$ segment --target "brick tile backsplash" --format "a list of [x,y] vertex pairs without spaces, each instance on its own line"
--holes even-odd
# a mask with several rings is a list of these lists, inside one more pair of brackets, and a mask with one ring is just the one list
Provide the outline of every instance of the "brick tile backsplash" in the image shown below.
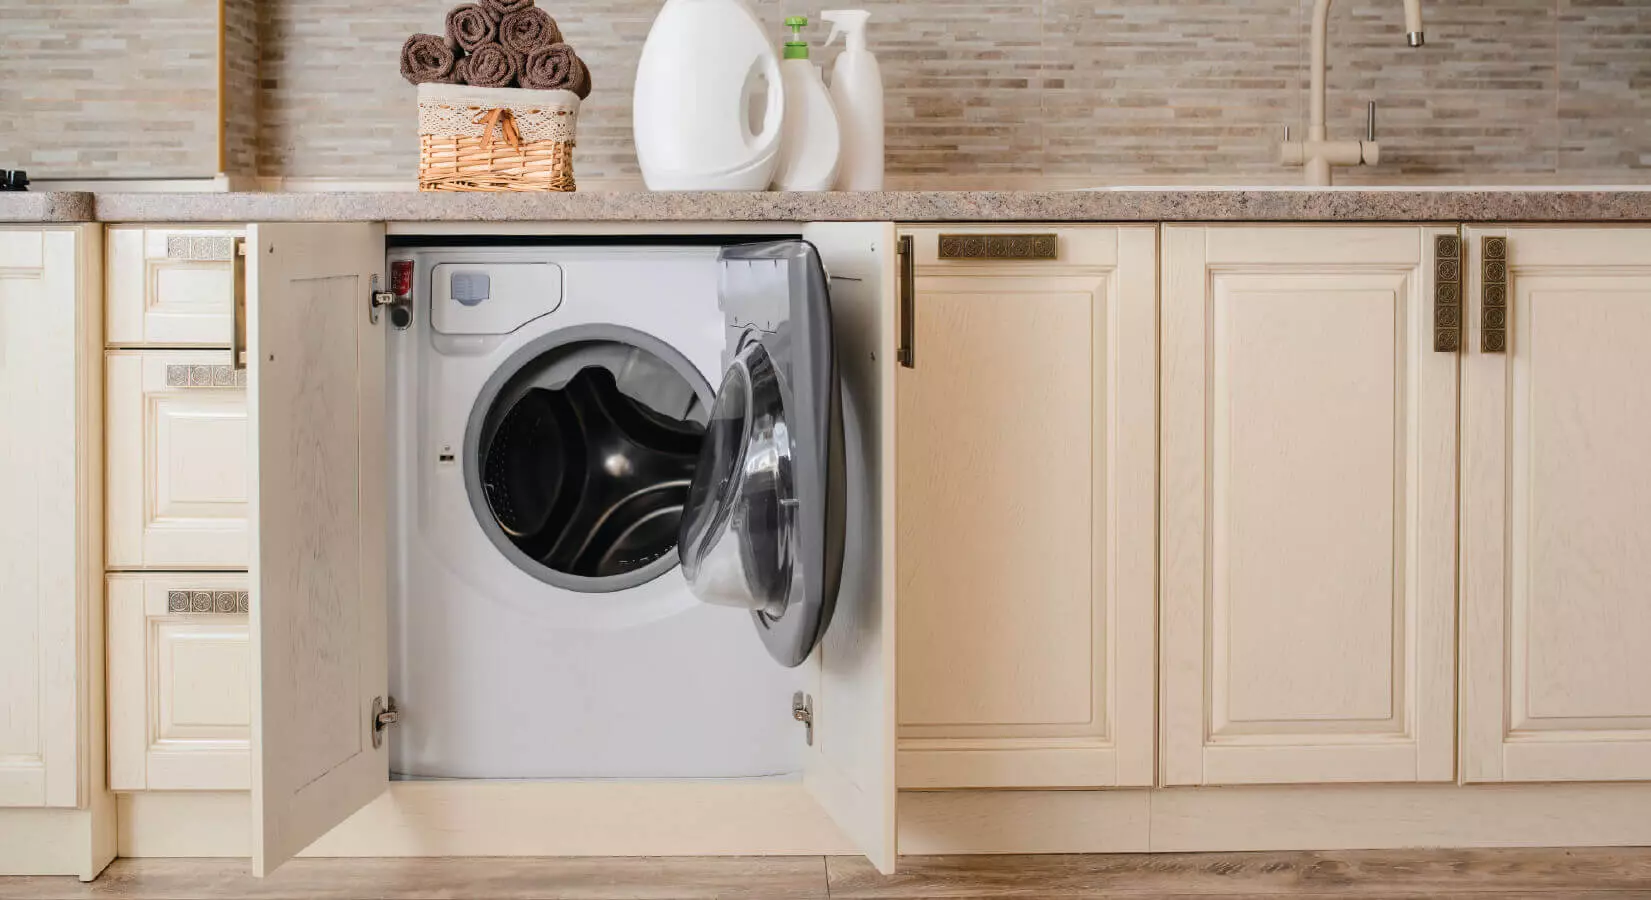
[[[870,37],[886,78],[890,184],[896,187],[1021,187],[1151,183],[1294,184],[1301,174],[1274,161],[1284,125],[1305,128],[1307,37],[1312,0],[914,0],[870,0]],[[1406,48],[1400,5],[1394,0],[1342,0],[1332,11],[1328,114],[1333,137],[1362,136],[1366,100],[1377,100],[1381,166],[1337,170],[1339,183],[1651,183],[1651,0],[1424,0],[1428,46]],[[54,0],[0,0],[0,14],[23,23],[0,34],[0,107],[27,127],[0,135],[0,158],[47,175],[155,176],[210,173],[216,162],[215,5],[204,0],[91,0],[71,7]],[[311,179],[413,180],[416,164],[414,90],[397,75],[396,55],[406,33],[438,30],[451,0],[366,5],[338,0],[226,0],[226,159],[231,173]],[[592,68],[596,90],[582,109],[575,169],[584,185],[634,185],[639,177],[630,138],[630,95],[637,56],[661,0],[541,0]],[[780,41],[785,14],[818,12],[773,0],[752,3]],[[828,66],[837,51],[817,48],[826,30],[810,28],[816,59]]]

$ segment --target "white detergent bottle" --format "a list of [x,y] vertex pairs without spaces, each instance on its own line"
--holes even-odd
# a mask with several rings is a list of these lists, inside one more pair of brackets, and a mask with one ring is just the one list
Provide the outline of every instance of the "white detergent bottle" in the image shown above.
[[884,92],[878,61],[867,49],[866,29],[869,13],[864,10],[829,10],[820,17],[833,25],[825,44],[829,46],[839,33],[844,34],[845,48],[838,56],[833,67],[830,90],[842,133],[842,154],[835,189],[849,191],[875,191],[883,189],[885,160]]
[[793,30],[792,39],[785,44],[784,61],[779,65],[785,96],[785,109],[778,165],[773,178],[773,188],[786,191],[831,191],[837,175],[841,150],[841,139],[838,120],[820,70],[809,58],[808,44],[801,38],[800,31],[807,23],[807,18],[796,16],[785,19],[785,24]]
[[665,0],[642,49],[633,96],[633,132],[639,165],[647,187],[653,190],[762,190],[767,187],[777,164],[785,102],[778,61],[766,30],[744,0]]

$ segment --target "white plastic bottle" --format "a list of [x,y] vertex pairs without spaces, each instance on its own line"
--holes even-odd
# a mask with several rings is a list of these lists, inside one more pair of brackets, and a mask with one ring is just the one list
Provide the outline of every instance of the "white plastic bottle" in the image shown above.
[[[763,190],[769,185],[777,162],[785,107],[778,63],[769,34],[744,0],[665,0],[642,49],[634,91],[633,129],[638,160],[646,185],[653,190]],[[765,96],[765,113],[754,123],[756,100]]]
[[830,89],[842,134],[842,157],[835,186],[837,190],[874,191],[883,189],[885,161],[884,93],[879,65],[874,55],[868,51],[865,32],[869,14],[866,10],[833,10],[822,13],[822,19],[833,24],[825,44],[829,45],[840,32],[845,37],[845,48],[838,56],[833,67]]
[[792,39],[786,43],[780,69],[785,98],[779,158],[772,185],[778,191],[826,191],[832,189],[837,175],[841,151],[841,136],[837,117],[820,69],[809,59],[807,43],[801,39],[800,29],[808,23],[806,17],[788,17],[784,23],[793,30]]

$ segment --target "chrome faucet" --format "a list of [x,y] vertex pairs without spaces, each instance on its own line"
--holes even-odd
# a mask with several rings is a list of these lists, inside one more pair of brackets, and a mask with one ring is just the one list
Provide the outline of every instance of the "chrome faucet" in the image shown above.
[[[1326,84],[1328,19],[1332,0],[1315,0],[1312,23],[1308,133],[1304,141],[1292,141],[1288,126],[1280,149],[1280,161],[1286,166],[1304,166],[1306,174],[1306,184],[1310,186],[1329,186],[1331,182],[1331,167],[1337,165],[1376,165],[1380,160],[1380,147],[1375,138],[1375,101],[1367,105],[1366,139],[1362,141],[1329,141],[1326,127]],[[1422,47],[1425,41],[1419,0],[1403,0],[1407,42],[1410,47]]]

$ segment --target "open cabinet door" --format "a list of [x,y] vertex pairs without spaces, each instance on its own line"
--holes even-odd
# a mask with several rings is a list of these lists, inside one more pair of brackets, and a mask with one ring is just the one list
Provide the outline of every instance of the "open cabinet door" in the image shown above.
[[370,311],[372,278],[383,274],[383,226],[363,224],[255,224],[248,228],[245,314],[253,483],[251,491],[252,809],[253,873],[262,877],[381,793],[388,783],[388,750],[377,742],[373,708],[387,699],[386,545],[384,443],[384,328]]
[[895,231],[892,223],[816,223],[804,227],[803,236],[815,246],[828,273],[842,395],[847,485],[846,532],[842,578],[833,618],[809,662],[814,737],[805,761],[804,783],[809,791],[881,873],[893,874],[896,858],[894,532],[894,433],[892,417],[894,396],[896,252]]

